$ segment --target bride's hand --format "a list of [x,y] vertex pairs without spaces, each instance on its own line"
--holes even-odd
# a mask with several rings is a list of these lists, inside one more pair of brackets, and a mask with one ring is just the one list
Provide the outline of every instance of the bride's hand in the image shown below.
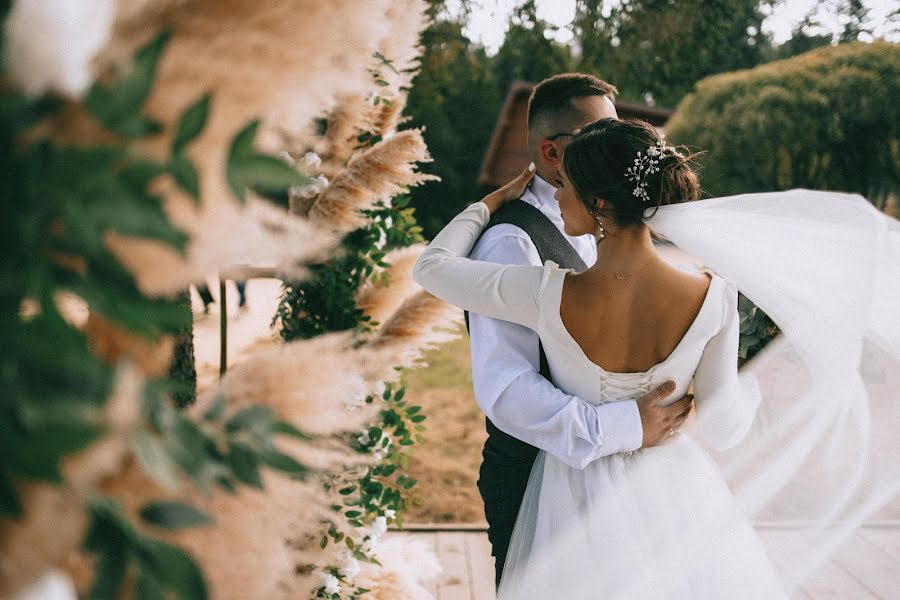
[[488,206],[491,215],[506,203],[521,197],[535,173],[535,164],[532,162],[521,174],[502,187],[484,197],[481,201]]

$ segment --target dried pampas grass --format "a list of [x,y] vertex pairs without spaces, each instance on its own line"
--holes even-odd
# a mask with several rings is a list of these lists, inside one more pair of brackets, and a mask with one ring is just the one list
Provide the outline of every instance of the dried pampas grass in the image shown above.
[[448,328],[459,322],[462,315],[460,309],[444,302],[426,291],[421,291],[406,300],[378,330],[368,349],[389,351],[396,348],[404,350],[442,343],[455,339],[456,334],[443,332],[441,328]]
[[88,344],[93,353],[109,364],[115,364],[124,359],[135,360],[143,374],[152,377],[164,376],[168,371],[175,343],[173,336],[161,336],[155,340],[148,339],[125,329],[93,312],[88,314],[84,329]]
[[[132,522],[141,523],[136,517],[141,506],[150,499],[177,500],[190,503],[215,518],[215,525],[173,531],[153,530],[153,534],[182,547],[192,555],[203,570],[212,598],[240,600],[248,598],[308,598],[315,585],[314,579],[298,573],[298,568],[305,564],[331,560],[334,549],[319,549],[318,542],[321,523],[334,516],[322,491],[322,482],[313,477],[303,483],[268,470],[262,470],[264,490],[241,486],[235,494],[205,494],[192,487],[177,495],[165,491],[148,478],[134,463],[104,483],[100,491],[120,500],[126,512],[134,518]],[[89,581],[78,581],[81,592],[87,592]],[[76,563],[88,560],[82,556]]]
[[379,142],[365,151],[354,156],[345,169],[318,198],[309,211],[309,218],[315,224],[338,231],[349,231],[359,227],[365,222],[359,211],[371,207],[379,200],[386,201],[413,186],[438,178],[432,175],[416,172],[415,164],[431,160],[420,130],[405,130]]
[[[257,145],[271,153],[281,149],[285,133],[306,132],[313,118],[331,106],[335,97],[363,97],[371,90],[372,53],[380,47],[401,54],[404,62],[417,53],[414,40],[424,22],[425,3],[420,0],[403,0],[399,13],[393,0],[319,2],[315,0],[225,0],[214,3],[203,0],[118,0],[111,35],[95,61],[98,70],[126,63],[137,49],[164,29],[174,32],[159,64],[157,78],[144,110],[166,126],[164,134],[136,142],[135,149],[161,161],[167,158],[176,123],[184,110],[208,91],[213,97],[207,127],[186,151],[200,171],[201,207],[171,185],[163,194],[165,211],[171,220],[192,238],[185,257],[159,242],[110,234],[106,242],[120,261],[135,274],[141,290],[148,295],[172,294],[208,274],[248,261],[270,267],[298,279],[292,268],[329,245],[322,229],[288,221],[283,210],[277,220],[286,222],[283,236],[269,229],[273,221],[260,218],[255,207],[240,208],[227,187],[224,170],[230,141],[242,126],[258,116],[263,120]],[[89,143],[100,140],[84,126],[84,114],[73,114],[70,120],[55,120],[52,133],[57,139]],[[65,65],[65,52],[56,48],[48,65]],[[33,38],[35,48],[42,38]]]
[[0,519],[0,597],[5,598],[15,593],[36,580],[51,566],[59,565],[70,551],[82,541],[88,524],[88,518],[81,499],[70,489],[47,484],[19,482],[16,488],[24,510],[23,516],[17,521]]
[[359,145],[358,136],[367,128],[373,106],[366,96],[360,94],[340,97],[326,116],[327,128],[325,133],[315,147],[316,153],[323,159],[322,172],[329,177],[333,177],[340,173]]
[[422,542],[408,538],[405,534],[399,533],[388,537],[378,543],[376,555],[383,568],[379,568],[366,563],[354,583],[359,586],[371,590],[368,596],[373,600],[433,600],[433,595],[423,586],[438,576],[442,570],[432,548]]
[[370,130],[375,134],[385,136],[393,132],[399,124],[407,120],[401,116],[406,104],[406,95],[397,95],[379,103],[373,110],[370,120],[371,126]]
[[275,346],[254,353],[251,357],[230,369],[220,383],[220,391],[238,405],[261,404],[269,407],[282,419],[309,433],[326,434],[357,429],[374,417],[372,410],[359,409],[349,410],[347,403],[364,406],[364,398],[370,393],[371,383],[366,381],[358,370],[349,334],[337,333]]
[[385,68],[379,69],[388,86],[383,91],[384,95],[398,95],[411,85],[421,50],[419,46],[419,34],[427,25],[427,19],[418,0],[397,0],[385,11],[385,18],[395,26],[394,34],[383,39],[379,45],[379,52],[392,62],[394,69]]
[[155,240],[128,237],[112,232],[107,233],[106,243],[117,258],[134,276],[141,291],[149,296],[172,295],[184,290],[191,284],[203,280],[209,273],[226,272],[244,266],[267,268],[286,278],[300,280],[305,274],[305,264],[319,262],[335,249],[338,239],[336,235],[299,217],[291,215],[265,201],[251,197],[244,208],[235,203],[226,204],[213,211],[196,212],[193,206],[183,205],[171,206],[170,218],[190,234],[187,256],[183,257],[173,248]]
[[382,284],[380,280],[371,281],[361,288],[357,295],[356,301],[359,308],[363,310],[365,315],[377,323],[382,323],[394,313],[407,298],[417,291],[421,289],[412,279],[412,268],[424,248],[421,244],[390,251],[383,260],[390,265],[386,270],[388,277],[388,284]]
[[457,325],[461,316],[461,311],[426,292],[421,291],[408,298],[379,328],[370,342],[360,350],[361,368],[368,380],[390,380],[394,365],[409,367],[420,364],[423,352],[435,345],[456,339],[459,335]]

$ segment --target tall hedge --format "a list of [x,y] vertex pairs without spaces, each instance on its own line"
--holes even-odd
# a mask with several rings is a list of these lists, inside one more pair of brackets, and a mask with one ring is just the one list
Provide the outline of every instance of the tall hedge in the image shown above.
[[704,150],[702,180],[708,194],[718,195],[779,190],[800,187],[861,193],[883,209],[891,194],[898,195],[900,181],[900,45],[878,42],[846,44],[822,48],[785,60],[770,63],[751,69],[713,76],[698,82],[694,91],[682,101],[667,130],[669,140]]

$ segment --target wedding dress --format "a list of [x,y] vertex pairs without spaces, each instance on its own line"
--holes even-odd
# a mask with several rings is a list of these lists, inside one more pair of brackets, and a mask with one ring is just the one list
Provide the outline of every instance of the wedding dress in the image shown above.
[[[842,533],[896,495],[897,469],[882,471],[862,503],[858,492],[869,462],[868,445],[850,446],[870,431],[867,394],[852,373],[860,370],[862,343],[873,324],[887,330],[879,359],[897,361],[900,351],[896,323],[888,324],[886,299],[900,299],[897,281],[883,275],[883,263],[863,269],[875,273],[861,298],[866,311],[855,330],[824,336],[810,333],[809,319],[834,319],[857,306],[843,299],[821,302],[799,302],[831,291],[828,286],[843,275],[840,263],[829,265],[839,272],[814,281],[792,267],[805,257],[782,256],[783,273],[769,275],[768,252],[801,247],[809,236],[821,245],[837,234],[803,212],[824,202],[818,192],[802,191],[803,203],[795,193],[753,195],[666,207],[648,224],[715,268],[702,308],[674,351],[663,361],[640,373],[613,373],[590,361],[566,329],[558,312],[565,271],[549,260],[543,267],[500,265],[465,259],[491,215],[484,203],[475,203],[454,219],[433,241],[417,263],[413,276],[427,291],[466,310],[525,325],[540,334],[555,385],[594,404],[633,399],[671,379],[678,385],[671,399],[681,397],[694,382],[695,418],[660,446],[600,458],[580,471],[543,452],[538,454],[519,513],[499,591],[500,599],[774,599],[787,597],[784,590],[808,572],[842,538],[833,527],[837,514],[855,500]],[[819,532],[815,550],[793,560],[804,568],[777,574],[748,519],[780,494],[794,476],[801,480],[807,460],[830,426],[842,445],[825,448],[835,485],[792,495],[792,506],[800,506],[811,524],[802,533]],[[791,363],[808,378],[786,390],[759,389],[759,379],[770,385],[771,359],[763,369],[737,371],[738,336],[737,285],[725,276],[739,273],[742,292],[747,281],[752,296],[786,331],[768,353]],[[855,222],[870,235],[879,249],[900,254],[896,221],[885,226],[881,216]],[[860,212],[871,215],[854,197],[833,193],[825,203],[826,225]],[[813,426],[800,420],[825,391],[816,383],[827,380],[840,404],[823,397]],[[754,248],[752,243],[779,230],[773,216],[793,235],[769,248]],[[704,445],[721,452],[737,445],[738,450],[724,463],[728,482]],[[771,226],[755,237],[743,230],[755,216]],[[773,464],[752,462],[764,448],[782,451]],[[777,282],[783,276],[785,289],[758,287],[760,282]],[[736,234],[750,245],[733,243]],[[854,456],[840,461],[841,451]]]

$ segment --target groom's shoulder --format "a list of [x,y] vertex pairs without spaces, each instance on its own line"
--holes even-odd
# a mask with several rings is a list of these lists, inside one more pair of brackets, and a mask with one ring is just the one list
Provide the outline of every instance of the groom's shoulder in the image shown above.
[[522,228],[510,223],[500,223],[489,228],[480,237],[469,256],[473,259],[503,264],[529,264],[540,265],[541,261],[535,245],[529,236]]

